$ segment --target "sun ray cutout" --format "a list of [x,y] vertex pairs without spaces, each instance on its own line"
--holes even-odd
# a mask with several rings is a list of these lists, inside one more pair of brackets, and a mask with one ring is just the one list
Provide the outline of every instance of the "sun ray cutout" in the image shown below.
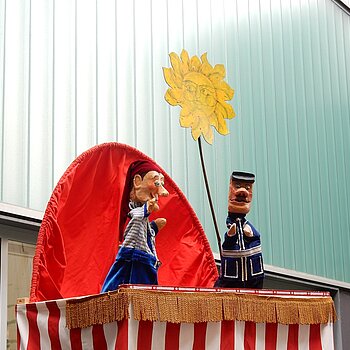
[[182,108],[180,114],[180,124],[182,127],[191,128],[192,137],[196,140],[202,135],[209,144],[213,144],[214,134],[213,136],[212,125],[221,135],[227,135],[229,131],[226,123],[226,119],[231,119],[236,115],[230,103],[225,102],[233,99],[234,91],[224,80],[226,72],[223,64],[218,64],[212,67],[207,59],[207,53],[203,54],[200,59],[196,56],[190,58],[186,50],[182,50],[180,57],[175,53],[169,54],[172,69],[163,67],[163,72],[165,80],[169,87],[165,95],[165,99],[169,104],[174,106],[178,105]]

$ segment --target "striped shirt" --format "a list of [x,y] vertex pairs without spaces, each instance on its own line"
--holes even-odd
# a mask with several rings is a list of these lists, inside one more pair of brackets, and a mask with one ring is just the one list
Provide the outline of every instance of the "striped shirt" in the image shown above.
[[152,226],[149,222],[148,218],[150,214],[147,211],[147,204],[136,203],[130,201],[129,206],[131,210],[128,215],[131,218],[126,228],[124,235],[124,239],[122,247],[133,248],[143,251],[157,258],[156,254],[155,245],[155,237],[156,233]]

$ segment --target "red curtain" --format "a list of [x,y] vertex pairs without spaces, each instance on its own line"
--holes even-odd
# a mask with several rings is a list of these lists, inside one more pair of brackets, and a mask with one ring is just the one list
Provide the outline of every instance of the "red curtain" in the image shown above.
[[[138,159],[151,159],[136,149],[126,145],[117,143],[106,143],[92,148],[80,155],[68,168],[56,186],[48,203],[40,229],[33,264],[33,271],[30,298],[31,302],[95,294],[99,293],[110,266],[113,264],[118,248],[118,234],[120,205],[127,169],[132,162]],[[160,198],[160,210],[149,218],[162,217],[167,218],[167,225],[156,237],[157,254],[162,264],[159,270],[159,284],[169,286],[212,287],[217,277],[217,271],[210,247],[201,225],[193,210],[181,191],[170,177],[164,172],[166,187],[170,194],[165,198]]]

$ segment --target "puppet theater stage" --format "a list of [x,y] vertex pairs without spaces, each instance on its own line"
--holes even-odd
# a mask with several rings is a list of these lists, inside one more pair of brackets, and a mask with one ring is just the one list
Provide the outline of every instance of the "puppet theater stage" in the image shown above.
[[334,350],[333,337],[334,307],[332,299],[326,292],[312,292],[265,290],[238,290],[202,288],[189,288],[131,285],[124,285],[114,292],[78,298],[63,299],[16,305],[16,311],[18,326],[18,349],[118,349],[122,350],[133,349],[148,350],[155,349],[194,349],[198,350],[211,349],[269,349]]
[[101,286],[118,250],[118,236],[120,199],[128,165],[138,159],[152,160],[137,150],[119,143],[107,143],[90,149],[77,158],[66,171],[55,188],[50,199],[40,228],[33,266],[32,282],[29,302],[16,304],[18,349],[97,349],[156,349],[236,349],[255,350],[291,349],[334,350],[333,329],[336,315],[332,298],[325,292],[314,292],[211,288],[218,276],[217,268],[203,228],[186,198],[170,177],[164,171],[165,183],[170,195],[162,200],[158,216],[167,217],[168,223],[156,239],[158,256],[162,263],[159,273],[159,286],[123,285],[116,291],[100,294]]

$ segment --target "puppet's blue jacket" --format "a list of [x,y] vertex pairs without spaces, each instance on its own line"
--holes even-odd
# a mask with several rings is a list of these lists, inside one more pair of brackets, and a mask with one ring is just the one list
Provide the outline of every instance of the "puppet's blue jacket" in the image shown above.
[[[265,278],[264,277],[264,271],[260,237],[259,233],[250,222],[243,217],[236,217],[230,214],[227,218],[226,223],[228,228],[234,223],[236,223],[236,234],[232,236],[228,236],[226,231],[224,240],[222,254],[221,275],[220,277],[228,282],[242,281],[242,282]],[[250,226],[253,236],[249,237],[243,232],[246,225]]]

